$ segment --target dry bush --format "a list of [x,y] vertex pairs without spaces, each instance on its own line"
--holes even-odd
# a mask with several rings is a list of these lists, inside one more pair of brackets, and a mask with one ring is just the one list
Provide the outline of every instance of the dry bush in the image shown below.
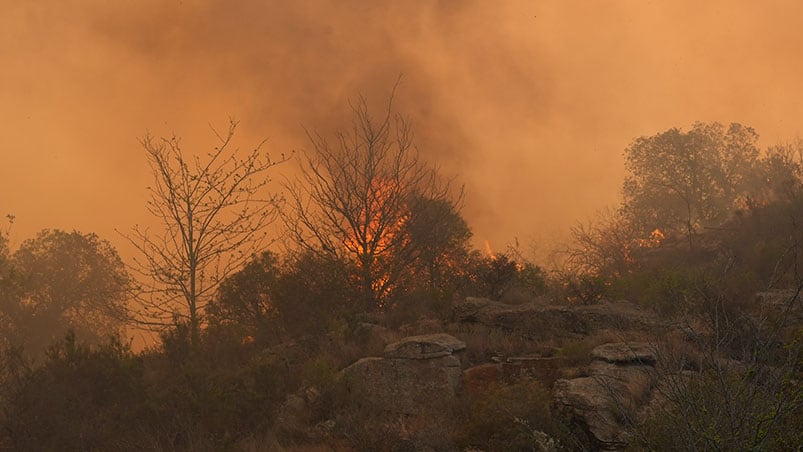
[[458,402],[457,416],[462,422],[456,434],[458,444],[465,448],[476,447],[489,451],[546,450],[556,450],[558,443],[554,438],[564,435],[564,430],[552,417],[550,406],[552,398],[548,390],[536,380],[522,379],[510,385],[495,384],[478,393],[464,394]]

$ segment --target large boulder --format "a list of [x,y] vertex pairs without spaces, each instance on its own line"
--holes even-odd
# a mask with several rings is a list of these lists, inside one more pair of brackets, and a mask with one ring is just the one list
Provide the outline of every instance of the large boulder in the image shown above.
[[555,401],[560,412],[573,423],[580,426],[596,444],[600,450],[623,450],[628,444],[628,429],[640,410],[648,403],[652,389],[656,382],[657,376],[654,366],[657,360],[652,348],[648,343],[611,343],[598,346],[591,353],[595,359],[588,368],[588,376],[578,378],[557,380],[554,387]]
[[360,405],[386,413],[402,415],[416,415],[443,408],[444,403],[455,396],[461,380],[460,360],[454,355],[428,359],[392,358],[369,357],[361,359],[344,370],[342,379],[352,397]]
[[447,334],[440,333],[425,335],[408,337],[394,343],[387,345],[384,351],[383,356],[390,359],[430,359],[444,357],[465,349],[466,347],[465,343]]
[[357,415],[362,423],[377,424],[375,428],[368,425],[364,426],[366,431],[383,432],[389,444],[406,441],[422,449],[429,447],[439,448],[443,444],[432,444],[432,440],[443,441],[452,421],[451,408],[461,382],[461,361],[455,354],[465,348],[465,344],[453,337],[445,334],[433,334],[405,338],[386,347],[382,357],[367,357],[359,360],[342,371],[340,379],[340,386],[346,397],[345,410],[351,414],[345,418],[354,420]]
[[626,365],[633,364],[644,364],[654,366],[657,361],[656,351],[653,344],[633,342],[619,342],[617,343],[609,343],[601,345],[593,349],[591,354],[593,358],[614,364]]

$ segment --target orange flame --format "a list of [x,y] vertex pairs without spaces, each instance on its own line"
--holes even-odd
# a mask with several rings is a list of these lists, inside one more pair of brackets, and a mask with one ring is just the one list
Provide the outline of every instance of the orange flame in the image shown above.
[[493,258],[495,257],[495,254],[492,249],[488,240],[486,240],[485,239],[484,244],[485,251],[488,257]]
[[354,236],[346,238],[344,244],[348,250],[359,255],[378,255],[383,253],[391,247],[398,235],[403,229],[410,215],[405,214],[393,224],[388,224],[387,211],[387,204],[392,202],[391,197],[397,195],[392,182],[375,181],[375,185],[372,189],[368,199],[358,215],[356,229],[352,231]]
[[660,229],[656,228],[650,234],[649,238],[645,239],[639,239],[636,244],[641,248],[657,248],[662,242],[665,238],[664,233]]
[[[399,244],[403,245],[407,238],[401,235],[410,217],[409,212],[404,212],[396,219],[394,210],[399,206],[393,204],[400,201],[392,198],[400,196],[394,181],[382,180],[375,180],[365,202],[356,218],[356,223],[351,230],[352,236],[345,239],[343,244],[348,252],[354,254],[359,258],[355,261],[359,268],[363,265],[362,258],[366,256],[370,260],[383,257],[394,251],[395,246]],[[371,285],[374,292],[381,298],[388,294],[394,288],[389,283],[391,274],[379,274],[374,276]]]

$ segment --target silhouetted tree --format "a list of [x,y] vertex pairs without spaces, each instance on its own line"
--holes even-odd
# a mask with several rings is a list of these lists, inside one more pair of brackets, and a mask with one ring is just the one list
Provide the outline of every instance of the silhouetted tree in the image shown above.
[[[357,276],[365,302],[376,304],[391,291],[400,276],[419,255],[419,244],[412,242],[405,230],[417,202],[444,202],[454,207],[447,184],[440,183],[435,171],[422,162],[413,144],[413,134],[409,121],[394,111],[392,94],[385,110],[377,120],[371,116],[364,98],[360,97],[353,109],[354,117],[351,132],[338,132],[332,142],[318,133],[307,132],[313,149],[303,162],[300,179],[288,186],[290,208],[284,216],[284,222],[294,243],[309,251],[354,262],[359,270]],[[452,209],[440,209],[431,226],[450,215]]]
[[18,328],[20,304],[19,279],[16,277],[11,260],[7,236],[0,231],[0,335],[3,341],[3,346],[8,346],[15,341],[19,327]]
[[245,327],[248,333],[253,335],[268,330],[277,313],[275,304],[276,290],[281,271],[277,255],[270,251],[266,251],[252,259],[239,271],[231,275],[221,283],[216,296],[209,305],[208,312],[210,319],[218,323],[235,323]]
[[410,216],[405,225],[404,232],[408,237],[413,249],[411,250],[414,260],[411,270],[418,275],[412,275],[413,280],[426,279],[422,282],[428,289],[439,289],[457,276],[464,268],[468,260],[469,241],[473,235],[467,223],[456,208],[454,203],[447,199],[431,199],[418,197],[411,203]]
[[76,231],[69,233],[58,230],[44,230],[34,239],[26,240],[4,265],[0,283],[2,294],[3,335],[9,345],[23,346],[33,353],[41,352],[53,341],[61,337],[69,330],[73,330],[82,340],[97,343],[118,333],[126,318],[126,294],[128,279],[124,264],[111,244],[93,234],[82,234]]
[[202,313],[221,282],[267,245],[267,229],[275,218],[277,197],[265,193],[264,187],[269,181],[265,173],[281,161],[272,161],[261,149],[264,142],[242,156],[231,144],[237,123],[232,120],[225,135],[217,134],[219,145],[204,156],[186,156],[177,137],[157,139],[147,135],[142,141],[154,178],[154,183],[150,188],[149,212],[160,222],[163,229],[158,234],[135,225],[132,233],[124,236],[141,252],[132,267],[144,278],[137,297],[146,311],[140,323],[161,328],[179,320],[189,322],[192,343],[197,345]]

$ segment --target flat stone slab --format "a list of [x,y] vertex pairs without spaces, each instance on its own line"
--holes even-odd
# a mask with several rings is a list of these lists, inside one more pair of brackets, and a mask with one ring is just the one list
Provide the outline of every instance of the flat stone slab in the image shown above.
[[466,347],[465,343],[450,335],[442,333],[437,334],[433,334],[408,337],[394,343],[387,345],[384,351],[383,356],[390,359],[432,359],[451,355],[455,352],[465,349]]
[[617,343],[609,343],[598,346],[592,350],[591,354],[593,358],[616,364],[644,364],[654,366],[657,360],[654,348],[651,344],[640,342],[619,342]]

